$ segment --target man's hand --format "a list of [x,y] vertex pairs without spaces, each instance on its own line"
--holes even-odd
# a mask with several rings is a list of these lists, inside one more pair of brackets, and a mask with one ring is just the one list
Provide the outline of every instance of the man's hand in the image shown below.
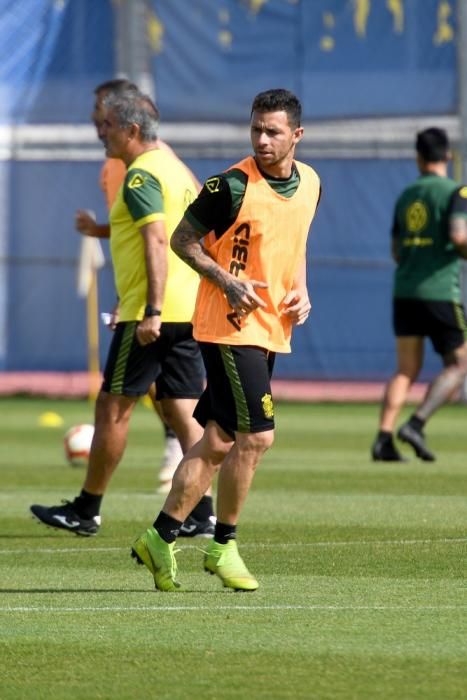
[[75,227],[77,231],[84,235],[95,237],[96,233],[97,226],[95,217],[89,212],[85,210],[77,210],[75,216]]
[[97,224],[94,213],[84,210],[77,210],[75,217],[75,229],[83,235],[98,238],[110,238],[110,226],[107,224]]
[[285,308],[282,309],[282,314],[289,318],[293,325],[301,325],[305,322],[309,315],[311,310],[311,303],[306,288],[302,289],[293,289],[286,295],[282,303]]
[[229,304],[239,317],[243,317],[256,310],[258,307],[265,308],[267,305],[261,297],[255,292],[255,288],[265,289],[269,286],[264,282],[253,280],[240,280],[232,275],[231,279],[227,284],[225,288],[225,294]]
[[110,330],[115,331],[117,324],[119,321],[120,310],[120,306],[118,302],[117,303],[111,312],[111,316],[110,320],[109,325]]
[[161,320],[160,316],[150,316],[144,318],[138,325],[136,329],[136,334],[138,342],[143,346],[147,345],[155,341],[159,338],[160,334]]

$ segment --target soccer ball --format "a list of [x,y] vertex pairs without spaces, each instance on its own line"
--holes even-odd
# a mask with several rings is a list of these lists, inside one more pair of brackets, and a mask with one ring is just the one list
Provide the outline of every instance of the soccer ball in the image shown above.
[[64,437],[64,445],[65,455],[67,460],[71,466],[86,466],[88,462],[91,445],[94,433],[94,426],[90,424],[81,424],[70,428],[66,433]]

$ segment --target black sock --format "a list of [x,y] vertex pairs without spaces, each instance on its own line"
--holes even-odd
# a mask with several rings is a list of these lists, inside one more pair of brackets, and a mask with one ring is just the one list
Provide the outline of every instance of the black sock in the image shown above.
[[171,438],[175,438],[177,437],[175,431],[165,423],[164,424],[164,431],[165,437],[166,439],[170,437]]
[[96,495],[88,493],[83,489],[78,497],[74,498],[73,504],[76,514],[85,519],[91,519],[99,514],[103,495]]
[[220,544],[227,544],[228,540],[236,539],[236,526],[224,524],[217,521],[215,528],[214,540]]
[[169,544],[174,542],[179,533],[182,522],[175,519],[162,511],[161,511],[157,517],[153,525],[162,539]]
[[421,433],[425,424],[425,421],[414,414],[409,418],[409,423],[416,431]]
[[199,502],[191,512],[190,515],[194,518],[199,522],[204,522],[208,520],[210,516],[214,514],[213,508],[212,497],[204,495]]
[[388,442],[392,440],[392,432],[388,431],[379,430],[378,435],[378,439],[382,439],[383,441]]

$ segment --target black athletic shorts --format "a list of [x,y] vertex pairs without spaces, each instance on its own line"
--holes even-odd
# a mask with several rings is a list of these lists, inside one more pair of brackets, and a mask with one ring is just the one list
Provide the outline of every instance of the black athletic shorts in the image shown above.
[[248,433],[255,433],[274,429],[274,409],[271,392],[271,378],[276,354],[255,346],[234,346],[200,342],[200,346],[206,370],[207,385],[194,411],[194,416],[204,428],[209,420],[214,420],[229,436],[234,437],[235,432]]
[[204,368],[198,344],[192,337],[192,323],[162,323],[160,337],[150,345],[140,346],[136,336],[137,321],[118,323],[114,333],[105,368],[102,390],[113,394],[133,397],[145,395],[152,383],[156,382],[156,395],[158,399],[171,398],[199,398],[204,388]]
[[435,301],[395,298],[393,302],[393,324],[395,335],[399,337],[418,336],[429,337],[436,352],[443,356],[463,345],[467,338],[467,324],[463,304],[445,301]]

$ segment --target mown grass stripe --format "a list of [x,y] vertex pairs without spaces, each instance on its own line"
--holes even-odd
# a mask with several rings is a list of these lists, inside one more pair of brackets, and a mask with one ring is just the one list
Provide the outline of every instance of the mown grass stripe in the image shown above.
[[28,606],[0,607],[0,613],[19,613],[23,612],[54,613],[110,612],[185,612],[248,611],[279,611],[291,611],[295,610],[343,612],[352,611],[373,611],[377,612],[392,611],[438,611],[461,610],[467,608],[467,604],[411,605],[330,605],[323,604],[305,605],[292,605],[242,605],[202,606],[112,606],[46,607]]
[[[273,549],[282,548],[289,549],[298,548],[329,547],[374,546],[410,546],[440,544],[463,544],[467,543],[467,538],[442,538],[440,539],[387,540],[365,540],[343,541],[300,542],[288,543],[242,543],[240,548],[249,550],[262,549]],[[40,548],[34,549],[34,554],[82,554],[82,548],[60,548]],[[130,545],[123,547],[94,547],[86,549],[86,554],[110,552],[124,552],[130,550]],[[25,548],[23,549],[6,549],[0,550],[0,555],[17,554],[27,554],[31,549]],[[180,544],[180,551],[187,550],[195,550],[199,551],[199,546]]]

